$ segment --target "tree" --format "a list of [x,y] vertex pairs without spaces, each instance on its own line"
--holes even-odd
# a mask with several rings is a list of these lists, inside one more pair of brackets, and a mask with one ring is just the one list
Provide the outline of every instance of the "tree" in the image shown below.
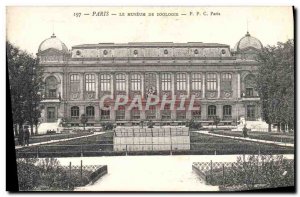
[[83,114],[82,113],[81,118],[80,120],[83,125],[84,129],[85,132],[85,128],[87,121],[88,123],[88,119],[86,115],[87,114]]
[[220,118],[218,116],[214,116],[213,118],[214,126],[215,124],[217,129],[217,125],[220,123]]
[[262,107],[262,112],[263,118],[269,125],[269,131],[271,131],[271,124],[277,124],[278,132],[281,126],[284,132],[286,125],[290,130],[294,130],[294,40],[289,40],[285,43],[278,43],[277,46],[269,46],[265,47],[263,51],[258,55],[258,61],[262,65],[259,67],[258,74],[256,78],[256,88],[260,96]]
[[[37,129],[38,120],[40,116],[40,110],[39,106],[41,97],[40,96],[40,88],[43,84],[42,79],[42,69],[38,65],[38,60],[31,55],[26,52],[21,50],[17,47],[12,45],[10,42],[6,42],[6,47],[7,65],[9,76],[9,86],[11,94],[11,100],[13,120],[14,125],[18,125],[20,129],[25,122],[29,123],[31,127],[31,133],[33,136],[33,125],[35,124]],[[17,130],[15,130],[15,134],[18,134]]]

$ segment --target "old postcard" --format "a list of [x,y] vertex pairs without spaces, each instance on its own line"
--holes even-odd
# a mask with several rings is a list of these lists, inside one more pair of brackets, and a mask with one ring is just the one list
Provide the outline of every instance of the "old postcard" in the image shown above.
[[8,6],[6,10],[7,28],[6,44],[8,105],[7,115],[11,117],[11,124],[7,124],[7,144],[14,144],[17,179],[19,191],[136,191],[148,192],[159,191],[197,192],[252,191],[265,189],[295,191],[294,139],[295,127],[294,22],[293,7],[128,7],[18,7]]

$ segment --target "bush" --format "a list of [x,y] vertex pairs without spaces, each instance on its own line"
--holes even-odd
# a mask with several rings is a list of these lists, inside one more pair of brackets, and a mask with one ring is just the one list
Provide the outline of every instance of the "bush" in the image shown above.
[[153,121],[151,119],[147,124],[148,128],[153,128],[155,124],[156,123],[151,122]]
[[101,124],[102,127],[104,131],[111,130],[115,129],[114,128],[114,124],[110,122],[105,122]]
[[195,122],[194,119],[189,120],[191,121],[186,122],[186,127],[190,127],[188,128],[193,129],[197,130],[202,128],[202,124],[199,122]]

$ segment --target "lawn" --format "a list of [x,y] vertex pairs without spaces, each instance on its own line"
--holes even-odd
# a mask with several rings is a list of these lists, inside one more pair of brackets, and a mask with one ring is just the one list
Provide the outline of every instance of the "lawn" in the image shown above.
[[[294,154],[294,148],[282,147],[274,145],[252,142],[248,142],[244,141],[213,136],[191,132],[190,150],[173,150],[171,154],[182,154],[186,155],[193,154],[207,155],[218,154],[259,154],[257,153],[268,154],[270,153],[275,154]],[[50,145],[45,145],[32,147],[28,147],[18,150],[20,156],[30,156],[35,157],[39,154],[39,157],[60,156],[91,156],[114,155],[126,155],[125,151],[117,152],[113,150],[113,135],[112,131],[107,133],[68,141],[54,143]],[[130,152],[127,154],[136,154],[140,155],[151,154],[170,154],[170,151],[141,151],[137,152]]]
[[[39,135],[30,137],[29,142],[30,144],[34,143],[38,143],[43,142],[54,140],[66,139],[76,137],[88,135],[93,134],[90,132],[82,132],[78,133],[65,133],[51,134]],[[18,138],[15,138],[15,144],[18,144]]]
[[221,137],[211,136],[203,134],[191,132],[191,151],[197,152],[202,150],[212,154],[255,154],[259,153],[259,152],[263,154],[268,153],[288,153],[292,154],[295,150],[292,148],[282,147],[277,145],[273,145],[253,142],[243,141],[242,140],[230,139]]
[[[250,138],[255,139],[272,141],[288,143],[294,143],[294,135],[290,133],[276,133],[254,132],[248,132],[249,139]],[[223,135],[233,136],[238,137],[243,137],[243,136],[242,132],[226,130],[216,130],[214,131],[210,131],[210,133],[213,133]]]

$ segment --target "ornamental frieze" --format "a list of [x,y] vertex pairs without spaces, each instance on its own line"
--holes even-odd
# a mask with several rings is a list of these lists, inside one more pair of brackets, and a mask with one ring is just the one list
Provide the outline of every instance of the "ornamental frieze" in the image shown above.
[[217,91],[207,91],[206,94],[206,98],[210,99],[217,98]]
[[222,99],[223,98],[231,98],[232,96],[232,91],[230,90],[225,90],[221,92]]
[[85,99],[91,100],[89,99],[95,99],[95,92],[86,92],[85,95]]
[[109,91],[100,91],[99,94],[100,98],[106,95],[111,95],[111,92]]
[[200,91],[191,91],[191,95],[195,95],[195,98],[201,98],[202,96],[202,92]]

